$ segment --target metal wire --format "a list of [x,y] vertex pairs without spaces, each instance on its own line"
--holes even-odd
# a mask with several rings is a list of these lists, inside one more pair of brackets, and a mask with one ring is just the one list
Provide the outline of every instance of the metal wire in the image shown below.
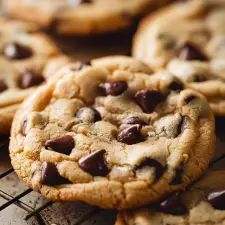
[[52,205],[54,203],[50,201],[48,202],[36,209],[31,212],[27,215],[26,215],[24,219],[27,220],[36,214],[40,212],[46,208]]
[[[15,201],[17,202],[14,202],[15,205],[29,213],[31,213],[34,209],[30,206],[23,202],[19,200]],[[8,201],[12,200],[13,198],[14,197],[10,195],[5,192],[1,191],[0,192],[0,196],[4,199]],[[45,221],[43,220],[41,216],[38,213],[34,215],[39,225],[46,225]]]
[[[36,209],[33,208],[28,205],[20,200],[22,198],[33,191],[32,189],[27,189],[18,195],[14,197],[5,192],[1,190],[0,191],[0,197],[1,197],[7,201],[7,202],[0,206],[0,211],[1,211],[10,206],[13,204],[20,208],[24,210],[29,213],[24,217],[24,220],[28,220],[32,217],[34,216],[39,224],[40,225],[46,225],[45,221],[44,221],[39,213],[43,210],[52,205],[54,203],[50,201],[44,204],[38,208]],[[100,210],[96,208],[92,210],[91,210],[86,214],[79,219],[76,224],[80,224],[82,223],[91,217],[99,211]],[[0,179],[1,179],[9,175],[14,172],[13,168],[11,168],[0,174]],[[0,144],[1,146],[1,142]]]
[[225,154],[222,155],[218,158],[214,160],[210,163],[210,166],[212,166],[216,164],[218,162],[224,159],[225,158]]
[[13,168],[11,168],[9,169],[0,175],[0,179],[8,175],[14,171]]
[[7,202],[4,204],[0,206],[0,211],[1,211],[9,206],[20,199],[25,196],[31,192],[32,192],[32,189],[28,189],[18,195],[11,199]]

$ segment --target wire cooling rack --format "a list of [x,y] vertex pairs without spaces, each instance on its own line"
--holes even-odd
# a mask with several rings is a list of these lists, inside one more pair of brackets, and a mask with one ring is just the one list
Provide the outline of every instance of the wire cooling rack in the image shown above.
[[[104,210],[96,207],[87,205],[79,202],[73,203],[62,203],[49,201],[41,196],[39,193],[35,192],[31,189],[26,187],[22,181],[19,181],[12,167],[11,166],[8,154],[8,146],[7,142],[0,142],[0,225],[26,225],[24,224],[40,225],[113,225],[114,223],[116,212]],[[210,166],[211,167],[217,169],[225,169],[225,120],[217,122],[217,138],[216,155]]]
[[40,194],[25,186],[22,181],[19,181],[10,163],[8,156],[8,145],[4,142],[0,144],[0,215],[0,225],[21,225],[25,224],[40,225],[90,225],[102,225],[110,225],[114,223],[115,217],[115,212],[105,210],[78,202],[74,203],[62,203],[49,201],[41,196]]

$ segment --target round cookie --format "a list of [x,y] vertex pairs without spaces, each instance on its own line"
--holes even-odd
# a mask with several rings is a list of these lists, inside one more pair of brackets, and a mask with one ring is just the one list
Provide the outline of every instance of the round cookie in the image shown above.
[[225,68],[225,50],[224,46],[225,36],[225,0],[191,0],[174,4],[150,16],[143,21],[134,39],[133,52],[133,56],[144,61],[156,70],[166,67],[180,79],[186,83],[187,87],[192,88],[199,91],[206,96],[215,114],[225,116],[225,82],[224,78]]
[[[128,27],[133,24],[138,17],[172,0],[59,0],[52,2],[52,0],[38,0],[40,1],[26,0],[17,1],[11,0],[4,0],[3,5],[6,11],[15,18],[23,19],[35,22],[44,27],[54,27],[58,33],[84,35],[104,33],[120,30]],[[37,17],[36,15],[42,15]]]
[[123,212],[119,213],[115,224],[118,225],[176,225],[198,225],[202,224],[207,225],[225,225],[225,171],[221,170],[219,171],[211,171],[206,174],[202,179],[185,192],[181,193],[175,193],[170,196],[157,205],[131,211]]
[[201,175],[206,169],[214,151],[215,138],[214,129],[214,117],[204,97],[197,92],[187,89],[183,90],[183,85],[173,76],[166,72],[153,75],[151,69],[143,63],[128,57],[117,56],[98,59],[86,64],[71,64],[60,70],[57,74],[25,101],[16,114],[11,131],[10,154],[13,166],[18,176],[26,182],[28,186],[38,191],[49,199],[64,201],[74,201],[79,200],[105,208],[113,208],[122,209],[140,206],[157,200],[170,192],[182,189]]
[[59,51],[55,44],[44,34],[38,32],[38,28],[34,24],[8,20],[1,18],[0,21],[0,62],[0,135],[4,134],[8,134],[14,114],[20,104],[24,99],[26,97],[30,95],[36,87],[44,81],[42,71],[48,59],[59,54]]

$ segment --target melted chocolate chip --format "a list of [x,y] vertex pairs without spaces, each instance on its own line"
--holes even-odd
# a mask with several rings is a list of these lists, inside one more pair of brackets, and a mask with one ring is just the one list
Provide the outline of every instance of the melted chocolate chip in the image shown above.
[[155,169],[155,173],[156,179],[157,180],[161,177],[164,171],[164,168],[157,160],[148,158],[141,163],[141,164],[136,167],[136,170],[141,169],[144,167],[153,167]]
[[2,80],[0,80],[0,93],[8,89],[8,87],[4,81]]
[[3,51],[6,58],[7,57],[9,59],[15,60],[19,60],[24,59],[31,57],[33,53],[31,48],[25,46],[18,43],[11,43],[7,45],[6,45]]
[[75,144],[73,137],[69,135],[65,135],[65,136],[58,137],[54,139],[50,140],[47,140],[45,143],[45,148],[48,149],[50,148],[51,149],[57,152],[68,155],[71,153],[73,148],[74,148]]
[[117,135],[117,140],[120,142],[130,145],[138,143],[144,141],[144,138],[141,132],[141,125],[137,124],[136,124],[128,127],[119,132],[118,137]]
[[206,61],[207,59],[207,57],[198,49],[193,45],[191,43],[187,43],[181,48],[179,58],[181,58],[183,60],[195,60]]
[[178,81],[173,81],[168,87],[169,90],[175,91],[179,91],[184,89],[184,86],[182,82]]
[[51,185],[51,186],[55,185],[64,184],[68,183],[69,181],[61,176],[58,171],[56,167],[53,163],[48,162],[44,162],[42,165],[42,171],[41,178],[42,184],[47,185]]
[[105,95],[109,95],[116,96],[120,95],[127,90],[128,86],[126,82],[122,81],[117,81],[113,82],[108,82],[100,84],[99,87]]
[[35,73],[35,72],[28,70],[26,70],[21,76],[20,83],[20,87],[24,89],[34,86],[41,84],[44,80],[43,76],[40,75]]
[[176,171],[175,176],[170,183],[171,185],[175,185],[182,184],[183,180],[182,182],[183,176],[183,167],[179,167],[181,168],[177,168]]
[[98,121],[100,121],[102,119],[100,114],[96,109],[87,107],[82,107],[84,108],[80,108],[76,115],[76,117],[77,117],[84,122],[88,123],[92,123]]
[[182,202],[180,198],[180,193],[176,192],[177,193],[174,193],[166,199],[160,203],[158,207],[159,211],[160,211],[167,214],[178,215],[183,215],[187,213],[187,209],[185,205]]
[[109,169],[107,166],[104,155],[107,152],[104,150],[101,150],[94,152],[89,155],[85,156],[80,159],[78,163],[80,168],[86,172],[94,176],[105,176],[109,173]]
[[157,105],[165,99],[165,96],[161,94],[161,93],[157,91],[141,90],[142,91],[138,91],[135,95],[135,100],[136,102],[145,113],[152,113]]
[[210,204],[216,209],[221,210],[225,210],[225,189],[220,189],[222,190],[214,190],[210,192],[207,196],[207,199]]
[[121,122],[124,124],[129,124],[133,125],[134,124],[138,124],[144,126],[148,124],[143,120],[136,116],[131,116],[126,118]]

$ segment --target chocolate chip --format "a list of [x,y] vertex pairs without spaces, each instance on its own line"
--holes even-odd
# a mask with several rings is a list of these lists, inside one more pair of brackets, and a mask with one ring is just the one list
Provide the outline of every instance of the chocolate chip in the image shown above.
[[183,180],[182,182],[183,177],[183,173],[184,171],[183,166],[181,167],[176,169],[175,176],[170,183],[171,185],[175,185],[182,184]]
[[126,118],[122,121],[122,124],[129,124],[133,125],[134,124],[138,124],[144,126],[148,124],[143,120],[136,116],[131,116]]
[[179,91],[184,89],[184,87],[183,83],[177,80],[175,81],[174,81],[171,83],[170,84],[168,87],[169,90],[175,91]]
[[76,115],[76,117],[77,117],[84,122],[88,123],[92,123],[98,121],[100,121],[102,119],[100,114],[96,109],[87,107],[82,107],[84,108],[80,108]]
[[98,150],[100,151],[96,151],[88,155],[81,158],[78,163],[80,168],[86,172],[94,176],[105,176],[109,173],[109,169],[107,166],[104,155],[107,152],[104,150]]
[[225,189],[220,189],[222,190],[214,190],[209,193],[208,192],[207,198],[208,202],[216,209],[221,210],[225,210]]
[[3,50],[4,55],[9,59],[15,60],[19,60],[24,59],[31,57],[33,53],[31,48],[25,46],[21,44],[17,43],[13,42],[15,43],[11,43],[5,46],[5,48]]
[[34,86],[41,84],[44,80],[43,76],[40,75],[30,70],[26,70],[21,76],[20,81],[20,87],[24,89]]
[[154,180],[158,180],[161,177],[164,172],[164,168],[157,160],[148,158],[144,160],[140,165],[136,166],[136,170],[141,169],[144,167],[152,167],[155,169],[155,173],[156,179]]
[[138,91],[135,95],[135,100],[136,102],[145,113],[152,113],[157,105],[165,99],[165,96],[160,93],[160,92],[153,90],[152,91],[146,90],[140,90],[142,91]]
[[158,207],[159,211],[167,214],[178,215],[183,215],[187,213],[187,209],[185,205],[182,202],[180,198],[180,193],[176,192],[171,195],[165,200],[160,203]]
[[43,162],[42,167],[41,180],[42,184],[47,185],[51,185],[51,186],[55,185],[64,184],[68,183],[69,181],[61,176],[58,171],[55,165],[56,164],[54,164],[50,162]]
[[102,89],[102,93],[103,91],[105,95],[109,95],[116,96],[120,95],[127,90],[128,86],[126,82],[122,81],[116,81],[112,82],[109,82],[103,83],[99,85],[99,88]]
[[58,137],[54,139],[50,140],[47,140],[45,143],[45,148],[48,149],[50,148],[51,149],[57,152],[68,155],[71,153],[73,148],[74,148],[75,144],[73,137],[69,135],[65,135],[65,136]]
[[6,83],[2,80],[0,80],[0,93],[8,89],[8,87]]
[[118,137],[117,135],[117,140],[120,142],[130,145],[138,143],[144,141],[144,138],[141,132],[141,125],[137,124],[136,124],[128,127],[119,132]]
[[190,43],[185,43],[183,47],[182,47],[180,51],[179,58],[183,60],[194,60],[207,61],[207,57],[198,49],[192,44]]

